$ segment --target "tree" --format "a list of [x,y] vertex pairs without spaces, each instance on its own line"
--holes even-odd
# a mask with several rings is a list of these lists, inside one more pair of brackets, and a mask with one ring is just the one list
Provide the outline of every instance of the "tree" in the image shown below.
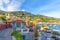
[[60,33],[57,31],[53,31],[52,34],[55,35],[60,36]]
[[0,16],[0,19],[4,21],[6,20],[4,16]]
[[17,39],[15,40],[23,40],[23,38],[21,34],[19,33],[21,32],[15,31],[10,35],[13,36]]
[[35,40],[39,40],[37,39],[39,35],[39,33],[37,29],[36,28],[34,34]]

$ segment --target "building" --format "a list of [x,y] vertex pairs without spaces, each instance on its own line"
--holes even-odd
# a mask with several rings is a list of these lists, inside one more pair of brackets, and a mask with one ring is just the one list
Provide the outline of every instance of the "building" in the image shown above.
[[[25,20],[20,19],[17,17],[10,18],[10,15],[9,15],[5,18],[7,18],[6,23],[7,25],[8,23],[7,27],[12,26],[14,32],[14,30],[16,30],[20,32],[23,36],[23,40],[33,40],[33,33],[29,33],[32,32],[34,24],[32,22]],[[26,23],[26,21],[27,21],[27,22]],[[32,29],[32,30],[31,31],[31,29]]]
[[7,28],[6,27],[6,23],[4,21],[0,20],[0,30]]

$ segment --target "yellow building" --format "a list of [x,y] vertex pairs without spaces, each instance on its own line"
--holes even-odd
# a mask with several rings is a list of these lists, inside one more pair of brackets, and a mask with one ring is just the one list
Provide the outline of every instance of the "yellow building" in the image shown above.
[[10,14],[7,14],[6,19],[6,20],[10,19]]

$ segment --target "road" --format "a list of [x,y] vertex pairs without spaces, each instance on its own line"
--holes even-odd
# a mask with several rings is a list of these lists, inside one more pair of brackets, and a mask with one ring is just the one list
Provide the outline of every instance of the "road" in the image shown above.
[[[1,30],[0,33],[0,40],[12,40],[11,34],[12,32],[12,28],[8,28],[8,29]],[[38,40],[51,40],[51,37],[52,35],[48,33],[42,32],[38,33],[40,34]],[[32,40],[34,39],[34,35],[33,34],[35,33],[32,32],[30,32],[27,34],[29,39]]]
[[0,33],[0,40],[12,40],[11,34],[12,32],[12,28],[8,28],[8,29],[1,30]]

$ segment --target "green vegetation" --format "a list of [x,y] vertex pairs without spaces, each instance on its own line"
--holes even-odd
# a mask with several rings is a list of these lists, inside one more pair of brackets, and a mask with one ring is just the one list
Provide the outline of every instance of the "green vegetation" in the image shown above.
[[4,16],[0,16],[0,20],[6,21],[4,20],[6,20]]
[[35,40],[38,40],[39,33],[37,29],[36,28],[34,34]]
[[39,35],[39,33],[37,29],[35,29],[34,36],[35,37],[37,38]]
[[38,21],[36,22],[40,22],[51,23],[60,23],[60,18],[55,18],[42,15],[39,14],[35,15],[28,12],[18,11],[9,12],[5,12],[0,10],[0,15],[5,15],[5,17],[7,13],[8,15],[8,13],[12,15],[10,16],[15,16],[20,17],[20,15],[22,15],[24,13],[23,19],[34,20]]
[[11,35],[15,37],[16,39],[17,40],[22,40],[22,34],[21,36],[20,32],[16,31],[14,31]]
[[60,36],[60,33],[56,31],[53,31],[52,34],[55,35]]

